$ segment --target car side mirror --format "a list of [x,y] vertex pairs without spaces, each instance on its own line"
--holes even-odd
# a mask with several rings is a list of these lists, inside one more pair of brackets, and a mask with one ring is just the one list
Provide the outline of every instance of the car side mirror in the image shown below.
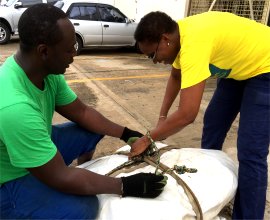
[[125,18],[126,23],[128,24],[132,22],[129,18]]
[[22,2],[17,2],[14,6],[15,9],[22,8],[23,6]]

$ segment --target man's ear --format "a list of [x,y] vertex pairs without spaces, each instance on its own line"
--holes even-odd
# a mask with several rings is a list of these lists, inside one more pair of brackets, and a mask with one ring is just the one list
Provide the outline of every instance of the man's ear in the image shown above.
[[41,44],[37,46],[37,52],[42,60],[45,61],[48,57],[48,49],[47,45],[43,44]]

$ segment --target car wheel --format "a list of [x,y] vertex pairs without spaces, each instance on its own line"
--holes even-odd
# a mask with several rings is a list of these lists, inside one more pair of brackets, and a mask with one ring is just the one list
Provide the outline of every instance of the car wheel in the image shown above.
[[76,43],[75,48],[77,57],[80,53],[82,48],[82,41],[80,37],[76,36]]
[[11,34],[11,33],[8,27],[4,23],[0,22],[0,44],[5,44],[10,40]]

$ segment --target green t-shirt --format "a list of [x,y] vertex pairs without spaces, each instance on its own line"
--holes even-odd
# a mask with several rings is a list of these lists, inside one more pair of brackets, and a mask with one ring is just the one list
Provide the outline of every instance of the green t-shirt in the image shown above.
[[52,119],[54,113],[55,107],[68,104],[74,101],[77,97],[67,84],[63,75],[49,74],[44,80],[44,90],[42,91],[35,86],[28,78],[22,68],[17,64],[11,55],[0,68],[0,184],[4,183],[22,176],[26,175],[28,172],[26,168],[37,167],[46,163],[55,156],[57,149],[51,139]]

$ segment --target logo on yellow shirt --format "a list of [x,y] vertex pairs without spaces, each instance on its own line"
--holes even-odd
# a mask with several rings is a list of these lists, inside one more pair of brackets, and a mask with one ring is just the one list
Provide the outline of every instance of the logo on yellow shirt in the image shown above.
[[233,69],[222,69],[212,64],[209,64],[209,69],[211,73],[211,76],[214,76],[218,78],[225,78],[229,75],[232,70]]

